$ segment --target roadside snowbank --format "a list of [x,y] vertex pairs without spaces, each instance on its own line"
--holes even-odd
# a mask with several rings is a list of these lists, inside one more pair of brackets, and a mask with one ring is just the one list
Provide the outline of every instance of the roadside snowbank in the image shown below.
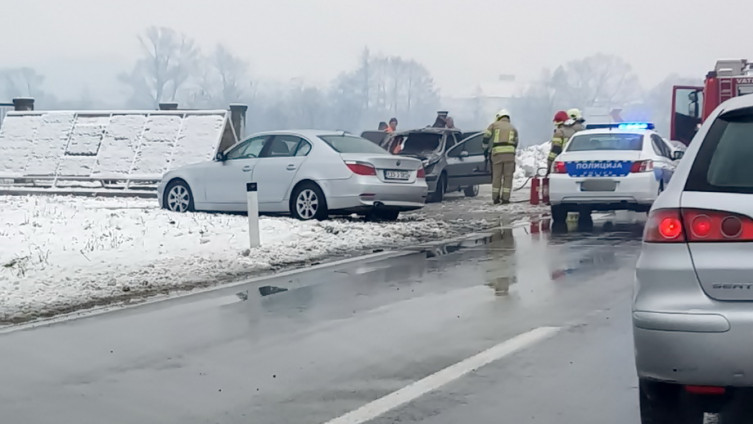
[[521,184],[528,178],[536,174],[537,169],[542,168],[546,168],[547,164],[547,158],[550,147],[549,141],[541,144],[530,146],[517,150],[516,157],[516,170],[514,176],[516,183]]
[[286,218],[263,217],[260,222],[262,247],[248,251],[247,217],[219,214],[175,214],[156,208],[154,200],[56,197],[2,197],[0,227],[0,323],[72,310],[132,296],[214,284],[239,276],[250,276],[257,272],[334,255],[348,255],[360,250],[396,246],[453,235],[448,224],[433,219],[411,218],[393,223],[373,223],[349,220],[333,220],[322,222],[302,222]]

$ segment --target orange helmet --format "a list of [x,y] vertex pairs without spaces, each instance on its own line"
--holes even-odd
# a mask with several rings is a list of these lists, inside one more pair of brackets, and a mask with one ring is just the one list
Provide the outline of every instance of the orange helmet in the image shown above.
[[570,118],[566,111],[559,110],[554,116],[554,117],[553,121],[557,123],[562,123],[566,122]]

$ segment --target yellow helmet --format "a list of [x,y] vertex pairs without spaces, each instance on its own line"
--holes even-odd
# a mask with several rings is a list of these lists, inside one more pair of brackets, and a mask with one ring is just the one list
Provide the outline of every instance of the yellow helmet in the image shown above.
[[510,117],[510,114],[508,110],[506,109],[502,109],[498,111],[496,115],[496,118],[499,119],[503,117]]
[[577,120],[582,119],[582,114],[580,110],[576,108],[573,108],[568,110],[567,109],[567,113],[570,118]]

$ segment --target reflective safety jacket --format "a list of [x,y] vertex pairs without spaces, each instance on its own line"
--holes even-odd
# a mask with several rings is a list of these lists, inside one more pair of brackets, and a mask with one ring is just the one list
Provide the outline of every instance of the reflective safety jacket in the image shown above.
[[489,145],[491,142],[491,154],[511,153],[514,154],[518,143],[518,133],[516,129],[510,122],[509,118],[503,117],[489,125],[484,134],[483,143],[484,150],[489,150]]
[[561,127],[565,135],[566,141],[568,141],[575,134],[580,131],[585,129],[584,125],[580,122],[576,121],[569,125],[567,124],[572,121],[568,121]]
[[562,151],[564,146],[567,142],[569,138],[566,134],[564,129],[564,125],[559,125],[554,131],[551,141],[551,145],[550,152],[548,158],[550,160],[554,160]]

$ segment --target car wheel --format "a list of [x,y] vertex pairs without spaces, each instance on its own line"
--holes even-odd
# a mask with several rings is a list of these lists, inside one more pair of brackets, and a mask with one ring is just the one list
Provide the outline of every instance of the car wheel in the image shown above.
[[400,211],[396,210],[375,210],[369,214],[368,219],[376,221],[395,221],[399,218]]
[[297,186],[291,197],[290,211],[293,217],[300,220],[310,220],[314,219],[321,220],[326,219],[328,215],[326,200],[324,195],[320,188],[315,183],[305,183]]
[[552,219],[554,223],[563,223],[566,221],[568,212],[564,206],[560,205],[551,205],[551,213]]
[[479,186],[477,185],[473,185],[475,186],[470,186],[465,188],[464,193],[466,197],[476,197],[479,193]]
[[445,192],[447,185],[447,179],[446,174],[442,173],[439,178],[437,184],[435,191],[431,195],[430,201],[434,202],[442,202]]
[[174,212],[179,212],[181,213],[194,211],[194,203],[191,190],[187,183],[181,180],[175,180],[168,184],[167,188],[165,189],[164,208]]

